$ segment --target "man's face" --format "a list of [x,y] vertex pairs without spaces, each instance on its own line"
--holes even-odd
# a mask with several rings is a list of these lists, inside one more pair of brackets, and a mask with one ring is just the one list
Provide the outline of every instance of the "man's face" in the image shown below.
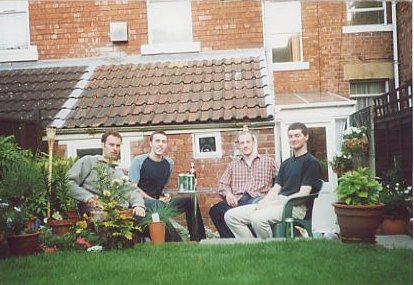
[[120,153],[121,143],[121,139],[115,136],[109,135],[106,140],[104,144],[103,150],[103,154],[105,158],[112,160],[118,160]]
[[165,154],[167,147],[167,136],[166,136],[162,134],[155,134],[153,137],[152,141],[150,143],[152,153],[161,156]]
[[244,156],[248,156],[252,154],[254,148],[254,144],[252,135],[250,134],[243,134],[239,136],[238,141],[238,145],[240,150]]
[[290,147],[294,149],[294,150],[298,150],[302,148],[306,145],[308,138],[308,134],[307,136],[303,135],[302,130],[300,129],[297,129],[293,130],[289,130],[288,133],[288,138]]

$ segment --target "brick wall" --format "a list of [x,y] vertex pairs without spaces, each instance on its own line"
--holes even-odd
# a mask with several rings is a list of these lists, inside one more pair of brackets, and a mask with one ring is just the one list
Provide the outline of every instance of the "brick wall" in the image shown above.
[[[49,1],[30,1],[30,25],[31,41],[33,45],[37,45],[40,59],[50,59],[73,58],[107,55],[113,53],[139,54],[141,44],[147,43],[147,29],[146,6],[145,1]],[[109,25],[110,21],[128,21],[129,43],[111,43],[109,36]]]
[[333,92],[347,97],[349,93],[349,82],[344,80],[343,65],[350,63],[360,63],[388,61],[392,60],[392,32],[384,32],[349,34],[342,33],[342,28],[346,23],[346,4],[339,2],[302,2],[302,25],[303,33],[304,61],[310,62],[310,70],[290,71],[284,71],[274,72],[275,84],[275,93],[280,93],[303,92]]
[[201,42],[202,50],[222,50],[244,48],[259,48],[263,46],[263,37],[261,3],[259,0],[252,0],[250,1],[193,1],[192,5],[193,13],[193,37],[195,41]]
[[[195,166],[197,174],[198,189],[205,189],[218,190],[218,183],[220,178],[228,164],[233,158],[233,152],[235,148],[234,142],[236,131],[230,131],[226,132],[222,132],[222,144],[223,158],[195,159]],[[177,178],[179,173],[188,172],[190,167],[190,163],[193,159],[192,134],[170,134],[168,137],[168,148],[167,153],[174,161],[174,171],[168,188],[177,188]],[[274,138],[273,129],[265,129],[256,131],[259,143],[259,153],[275,157]],[[198,195],[198,200],[204,221],[210,228],[213,227],[208,213],[210,206],[221,200],[217,193],[207,193]],[[149,141],[149,136],[145,136],[143,141],[135,142],[131,145],[131,154],[134,156],[144,153],[150,152]],[[173,192],[172,193],[174,198],[179,195]]]
[[402,85],[407,81],[412,79],[412,2],[397,2],[397,17],[398,47],[399,63],[399,67],[400,85]]
[[[146,1],[54,1],[46,0],[44,1],[30,1],[30,22],[31,44],[37,45],[40,59],[57,59],[126,54],[141,54],[140,45],[148,43],[148,37],[146,5]],[[200,41],[202,50],[219,50],[243,48],[257,48],[263,46],[261,4],[259,0],[252,1],[193,1],[192,5],[193,25],[193,41]],[[111,21],[126,21],[128,25],[128,42],[114,43],[110,41],[109,26]]]

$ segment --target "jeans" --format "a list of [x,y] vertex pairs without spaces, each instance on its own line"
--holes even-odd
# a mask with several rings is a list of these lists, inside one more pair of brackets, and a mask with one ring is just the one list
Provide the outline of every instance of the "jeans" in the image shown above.
[[[226,201],[225,200],[213,205],[210,209],[209,214],[212,221],[217,229],[219,233],[221,238],[233,238],[234,236],[233,234],[227,225],[224,219],[224,216],[227,211],[232,208],[228,205]],[[239,200],[238,201],[238,205],[236,206],[248,205],[246,204],[251,204],[253,203],[255,198],[246,193],[245,192]]]

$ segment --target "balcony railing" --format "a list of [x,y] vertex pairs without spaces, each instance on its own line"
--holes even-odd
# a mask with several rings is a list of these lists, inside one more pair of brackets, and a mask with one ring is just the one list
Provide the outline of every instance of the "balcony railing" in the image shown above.
[[384,94],[374,99],[375,104],[374,109],[375,118],[378,119],[398,114],[403,112],[408,111],[412,108],[412,80],[405,85],[401,86],[401,87]]

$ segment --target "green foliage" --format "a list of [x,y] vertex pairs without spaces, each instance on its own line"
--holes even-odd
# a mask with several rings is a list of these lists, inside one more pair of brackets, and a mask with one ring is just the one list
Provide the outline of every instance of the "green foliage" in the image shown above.
[[160,201],[156,201],[156,202],[149,205],[146,210],[146,216],[141,220],[140,225],[145,227],[146,226],[150,223],[152,222],[152,214],[153,214],[157,213],[159,217],[160,221],[164,221],[167,225],[167,226],[171,226],[170,222],[170,218],[171,219],[178,215],[179,213],[178,209],[173,206],[172,207],[169,203],[168,205],[162,204],[164,203]]
[[338,201],[346,203],[348,205],[371,205],[379,203],[379,194],[382,188],[381,183],[372,174],[369,168],[363,168],[361,167],[351,172],[348,172],[341,176],[338,181],[337,193]]
[[396,217],[408,217],[412,216],[413,199],[412,192],[412,186],[408,186],[407,184],[401,177],[400,168],[396,162],[396,165],[388,171],[383,179],[383,188],[380,194],[380,201],[385,204],[385,215]]
[[[52,163],[52,169],[51,190],[49,194],[50,203],[51,207],[51,213],[58,212],[63,214],[76,208],[75,200],[71,197],[68,185],[68,180],[67,173],[76,161],[76,158],[64,158],[57,156],[53,156]],[[48,160],[49,158],[47,154],[43,154],[38,158],[38,163],[41,167],[44,181],[48,186],[48,179],[49,171],[48,167],[49,163]]]
[[32,158],[32,154],[30,150],[24,150],[17,145],[14,136],[0,136],[0,175],[5,167],[6,169],[15,163],[15,162]]

